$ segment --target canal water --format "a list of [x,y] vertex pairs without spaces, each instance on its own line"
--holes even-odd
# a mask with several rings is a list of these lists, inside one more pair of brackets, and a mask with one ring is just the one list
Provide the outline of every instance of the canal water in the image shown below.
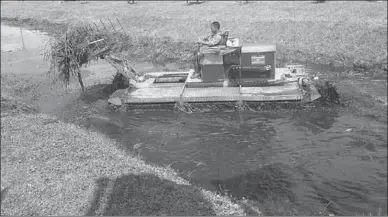
[[373,121],[365,117],[358,117],[324,109],[313,111],[294,111],[281,114],[272,112],[245,113],[227,112],[182,114],[165,111],[149,112],[105,113],[113,122],[107,123],[94,121],[93,128],[105,133],[130,149],[137,145],[139,154],[144,157],[146,161],[162,165],[169,165],[183,174],[194,183],[211,190],[226,192],[238,199],[244,198],[262,203],[271,200],[289,203],[301,209],[316,212],[328,204],[328,210],[332,213],[344,215],[352,215],[372,212],[376,213],[380,208],[386,211],[387,175],[387,145],[386,122]]
[[[106,109],[106,99],[94,102],[99,114],[85,119],[85,124],[93,130],[99,131],[118,141],[124,148],[140,155],[145,161],[155,164],[170,166],[178,171],[196,185],[211,190],[226,193],[234,198],[247,200],[263,209],[274,204],[279,207],[287,207],[308,213],[317,213],[325,209],[330,213],[340,215],[374,214],[387,212],[387,121],[349,112],[345,109],[336,109],[328,107],[300,110],[249,112],[200,112],[189,114],[163,110],[155,111],[138,111],[119,112]],[[22,46],[11,38],[20,37],[19,28],[2,27],[2,53]],[[10,42],[3,48],[3,37]],[[78,106],[71,103],[67,108]],[[7,31],[14,34],[4,35]],[[53,100],[52,105],[59,104]],[[39,45],[38,41],[31,44]],[[27,35],[24,40],[29,40]]]

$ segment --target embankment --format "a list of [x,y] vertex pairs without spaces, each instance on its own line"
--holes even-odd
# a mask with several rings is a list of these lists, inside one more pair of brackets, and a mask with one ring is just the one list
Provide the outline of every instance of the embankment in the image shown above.
[[[197,35],[207,34],[209,20],[218,20],[224,29],[232,30],[231,35],[239,38],[245,43],[275,43],[278,48],[278,54],[279,64],[291,61],[306,61],[319,64],[329,64],[334,66],[349,67],[360,72],[381,72],[386,70],[387,60],[387,25],[386,4],[362,2],[327,2],[323,4],[312,4],[308,2],[296,2],[285,4],[278,2],[255,2],[251,4],[239,5],[234,2],[225,2],[221,4],[214,2],[208,2],[204,4],[189,6],[182,2],[162,2],[155,4],[148,2],[143,2],[133,5],[122,2],[112,2],[108,7],[102,2],[89,2],[83,5],[76,2],[70,2],[63,4],[48,2],[43,5],[34,2],[16,3],[2,3],[2,21],[25,24],[44,31],[53,33],[68,25],[83,22],[87,23],[94,22],[100,25],[100,18],[109,25],[105,19],[120,20],[124,29],[128,34],[134,38],[132,54],[134,58],[147,60],[162,64],[168,62],[179,62],[182,66],[189,67],[191,56],[195,47],[193,43],[197,40]],[[257,14],[257,9],[263,13]]]

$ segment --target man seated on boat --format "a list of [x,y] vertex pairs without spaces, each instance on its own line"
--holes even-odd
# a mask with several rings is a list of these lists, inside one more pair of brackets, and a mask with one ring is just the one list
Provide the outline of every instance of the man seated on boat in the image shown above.
[[221,43],[222,37],[220,33],[220,26],[219,22],[215,22],[217,21],[211,23],[211,35],[204,38],[198,42],[201,45],[206,45],[210,47],[218,45]]
[[[219,22],[216,21],[211,23],[211,35],[202,39],[198,41],[199,46],[203,46],[204,45],[210,47],[216,46],[221,44],[223,41],[223,37],[220,32],[220,26]],[[195,74],[193,75],[194,79],[195,77],[199,77],[200,70],[199,61],[203,58],[203,54],[198,50],[197,49],[194,55],[194,66]]]

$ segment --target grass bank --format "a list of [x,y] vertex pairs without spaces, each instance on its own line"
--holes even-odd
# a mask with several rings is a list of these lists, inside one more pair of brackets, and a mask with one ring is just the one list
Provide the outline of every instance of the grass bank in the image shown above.
[[234,204],[226,197],[217,195],[211,192],[191,186],[188,181],[183,179],[172,169],[145,164],[141,159],[123,153],[118,148],[114,141],[98,133],[89,131],[76,125],[64,123],[53,117],[38,113],[21,110],[17,113],[4,112],[2,98],[1,136],[1,186],[2,194],[1,215],[107,215],[243,215],[245,211],[238,205]]
[[361,71],[374,71],[386,68],[387,60],[387,4],[364,1],[354,2],[343,1],[339,2],[327,2],[323,4],[313,4],[309,2],[253,2],[249,4],[239,4],[235,2],[206,2],[202,4],[189,6],[184,2],[139,2],[135,4],[127,4],[127,2],[109,2],[109,6],[104,2],[90,2],[83,4],[76,2],[71,2],[60,4],[56,2],[47,2],[43,4],[39,2],[2,2],[2,20],[11,20],[39,27],[43,27],[45,31],[57,27],[80,22],[94,22],[99,23],[100,19],[112,18],[111,20],[118,18],[129,35],[133,36],[136,49],[132,52],[134,57],[147,59],[159,62],[180,61],[185,65],[189,64],[193,48],[193,44],[197,39],[197,35],[208,35],[208,25],[213,20],[218,20],[221,24],[223,29],[231,30],[231,36],[239,37],[245,43],[276,43],[278,47],[278,58],[283,62],[294,60],[300,60],[315,63],[349,67]]

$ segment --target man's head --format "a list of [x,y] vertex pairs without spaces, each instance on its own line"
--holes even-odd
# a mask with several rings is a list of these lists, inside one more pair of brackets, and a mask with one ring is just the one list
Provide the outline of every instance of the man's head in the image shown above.
[[217,33],[219,31],[220,27],[220,26],[219,22],[215,22],[217,21],[211,23],[211,29],[212,33]]

